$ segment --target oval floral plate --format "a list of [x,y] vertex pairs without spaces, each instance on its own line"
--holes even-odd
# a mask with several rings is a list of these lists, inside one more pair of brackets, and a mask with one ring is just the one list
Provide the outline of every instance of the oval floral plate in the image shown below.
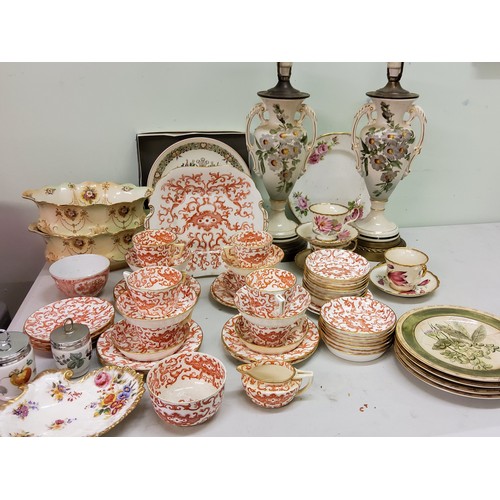
[[108,366],[92,371],[80,379],[69,380],[72,374],[71,370],[48,370],[40,373],[36,379],[25,387],[22,394],[7,403],[0,411],[0,436],[19,437],[85,437],[102,435],[123,420],[138,404],[144,392],[143,375],[126,367]]
[[229,165],[250,176],[250,171],[247,165],[241,156],[232,148],[226,144],[217,140],[204,137],[194,137],[178,141],[163,151],[154,162],[148,175],[147,186],[154,188],[159,180],[174,168],[183,167],[200,167]]
[[396,327],[396,341],[418,361],[440,372],[464,379],[496,383],[500,383],[500,318],[484,312],[457,306],[431,306],[410,311],[399,318]]
[[351,134],[346,132],[325,134],[319,137],[307,160],[307,170],[297,181],[288,198],[289,205],[293,213],[301,223],[312,222],[312,216],[309,209],[310,205],[320,202],[329,202],[342,204],[352,209],[362,210],[361,220],[369,214],[371,205],[367,188],[363,179],[356,169],[356,157],[351,148]]

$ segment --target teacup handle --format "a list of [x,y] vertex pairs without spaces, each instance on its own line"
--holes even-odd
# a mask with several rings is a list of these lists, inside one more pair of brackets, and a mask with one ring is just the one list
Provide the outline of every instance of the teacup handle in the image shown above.
[[229,260],[233,257],[234,257],[234,253],[232,253],[230,252],[234,249],[234,245],[226,245],[222,247],[222,251],[225,257]]
[[311,371],[300,370],[296,370],[295,374],[292,380],[301,380],[307,379],[307,380],[306,384],[301,387],[297,392],[297,396],[305,392],[311,385],[313,381],[313,372]]
[[423,263],[422,268],[419,274],[420,274],[420,277],[424,277],[425,276],[427,272],[427,267],[425,263],[424,265]]
[[177,243],[173,243],[173,245],[177,250],[173,256],[172,255],[172,260],[177,260],[183,253],[185,249],[186,244],[183,242],[179,242]]
[[123,273],[123,277],[125,281],[126,284],[128,284],[128,279],[132,273],[133,272],[128,271],[124,271]]
[[277,301],[278,305],[277,303],[278,315],[280,315],[281,316],[284,312],[286,302],[286,298],[281,294],[277,294],[275,297]]

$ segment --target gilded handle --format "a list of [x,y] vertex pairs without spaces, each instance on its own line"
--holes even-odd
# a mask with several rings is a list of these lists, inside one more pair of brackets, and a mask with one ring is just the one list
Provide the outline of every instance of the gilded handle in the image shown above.
[[311,385],[313,381],[313,371],[296,370],[296,372],[293,378],[294,379],[300,379],[304,380],[305,379],[307,380],[306,384],[301,387],[297,392],[296,394],[299,395],[305,392]]

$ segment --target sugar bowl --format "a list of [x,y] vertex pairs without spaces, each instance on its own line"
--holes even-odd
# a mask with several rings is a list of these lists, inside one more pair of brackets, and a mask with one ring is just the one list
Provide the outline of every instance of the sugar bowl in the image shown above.
[[28,336],[21,332],[7,331],[0,328],[0,402],[6,402],[18,396],[22,392],[20,387],[28,383],[36,377],[36,367],[34,353]]
[[50,335],[50,340],[52,355],[57,365],[58,369],[68,369],[72,370],[73,374],[71,378],[77,378],[87,373],[89,369],[92,350],[92,343],[89,329],[87,325],[74,323],[72,318],[67,318],[63,325],[52,331]]

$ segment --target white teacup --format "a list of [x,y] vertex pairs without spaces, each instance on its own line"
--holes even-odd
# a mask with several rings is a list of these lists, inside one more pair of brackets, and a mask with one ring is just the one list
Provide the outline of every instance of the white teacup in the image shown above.
[[427,271],[428,256],[421,251],[413,248],[405,247],[394,247],[385,251],[384,255],[387,266],[387,277],[391,288],[398,291],[407,291],[414,290],[418,284],[425,275]]
[[325,241],[336,241],[348,236],[348,223],[354,222],[360,216],[360,211],[356,211],[357,217],[353,217],[354,212],[344,205],[326,202],[324,203],[317,203],[310,206],[310,210],[313,215],[312,225],[312,229],[317,239]]

